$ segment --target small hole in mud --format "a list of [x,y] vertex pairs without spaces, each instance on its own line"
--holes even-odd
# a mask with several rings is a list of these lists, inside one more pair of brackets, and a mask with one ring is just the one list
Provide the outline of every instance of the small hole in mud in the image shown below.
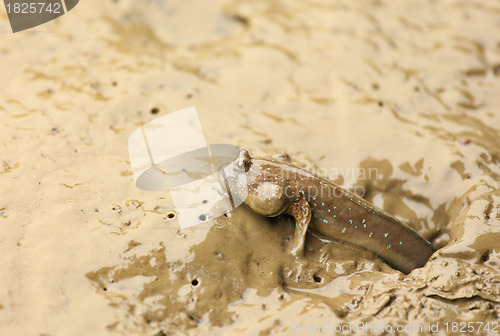
[[208,200],[203,200],[202,203],[204,204],[208,203]]
[[383,107],[384,105],[385,104],[381,101],[379,101],[378,104],[378,106]]
[[192,283],[193,286],[197,286],[199,282],[198,281],[197,279],[193,279],[191,283]]
[[487,251],[481,256],[480,260],[483,262],[487,262],[489,260],[490,252],[489,250]]
[[173,213],[168,213],[167,216],[169,218],[174,218],[175,216],[175,214]]
[[224,214],[225,217],[229,217],[227,213]]
[[320,283],[322,281],[321,277],[317,276],[318,275],[313,275],[313,278],[315,282]]
[[340,318],[343,318],[347,316],[347,312],[344,310],[338,310],[337,313]]
[[107,288],[105,287],[102,289],[105,291],[107,291]]
[[201,221],[205,221],[207,219],[206,215],[203,214],[199,216],[199,218]]
[[158,114],[160,110],[158,109],[160,108],[155,107],[151,109],[151,113],[154,114]]

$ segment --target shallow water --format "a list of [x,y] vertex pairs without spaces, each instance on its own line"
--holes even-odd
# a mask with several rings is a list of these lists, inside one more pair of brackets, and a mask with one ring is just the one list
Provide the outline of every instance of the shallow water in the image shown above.
[[[500,40],[496,37],[500,7],[495,1],[389,2],[378,1],[233,1],[103,2],[87,0],[58,20],[22,33],[10,34],[5,13],[0,12],[1,91],[0,154],[0,221],[3,231],[0,247],[4,265],[0,270],[0,334],[135,335],[235,334],[253,335],[310,334],[312,329],[331,334],[343,326],[363,322],[376,326],[407,326],[400,334],[418,334],[417,326],[449,335],[454,322],[497,322],[500,311],[500,99]],[[228,216],[181,232],[167,193],[141,191],[134,186],[127,153],[127,138],[137,127],[159,116],[195,104],[208,143],[228,143],[248,149],[252,155],[288,152],[294,162],[354,190],[405,222],[439,248],[426,266],[405,276],[368,251],[308,235],[306,259],[298,260],[286,252],[293,236],[293,224],[288,218],[264,218],[241,206]],[[474,324],[474,331],[485,334],[484,325]]]

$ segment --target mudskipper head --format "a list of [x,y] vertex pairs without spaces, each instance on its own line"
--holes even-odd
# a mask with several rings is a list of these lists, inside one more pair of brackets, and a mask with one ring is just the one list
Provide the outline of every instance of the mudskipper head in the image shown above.
[[286,200],[284,196],[284,186],[280,183],[276,183],[276,179],[272,176],[274,171],[278,168],[276,164],[271,161],[263,159],[252,159],[247,150],[241,150],[236,160],[230,163],[222,169],[219,175],[219,182],[232,198],[234,208],[240,205],[244,202],[253,210],[258,213],[267,216],[276,216],[280,214],[285,210]]

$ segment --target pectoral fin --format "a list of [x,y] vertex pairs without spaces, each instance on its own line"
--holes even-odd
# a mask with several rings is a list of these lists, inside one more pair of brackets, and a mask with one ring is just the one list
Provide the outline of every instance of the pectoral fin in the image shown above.
[[292,215],[295,219],[295,235],[293,244],[292,253],[297,256],[304,256],[304,245],[306,233],[309,224],[311,219],[311,215],[312,211],[306,199],[302,196],[293,203],[286,209],[286,213]]

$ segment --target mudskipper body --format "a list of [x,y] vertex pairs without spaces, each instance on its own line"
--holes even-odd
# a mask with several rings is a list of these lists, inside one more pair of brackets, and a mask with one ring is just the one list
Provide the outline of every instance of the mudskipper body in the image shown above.
[[241,150],[237,159],[222,170],[221,181],[229,191],[236,204],[246,203],[253,211],[265,216],[274,217],[285,213],[295,217],[295,239],[292,253],[299,255],[304,253],[304,241],[308,228],[323,236],[350,243],[363,247],[377,254],[392,266],[407,274],[416,268],[423,267],[435,249],[430,243],[421,237],[411,228],[357,195],[346,190],[327,180],[306,171],[292,164],[288,155],[279,154],[269,158],[252,158],[246,150]]

